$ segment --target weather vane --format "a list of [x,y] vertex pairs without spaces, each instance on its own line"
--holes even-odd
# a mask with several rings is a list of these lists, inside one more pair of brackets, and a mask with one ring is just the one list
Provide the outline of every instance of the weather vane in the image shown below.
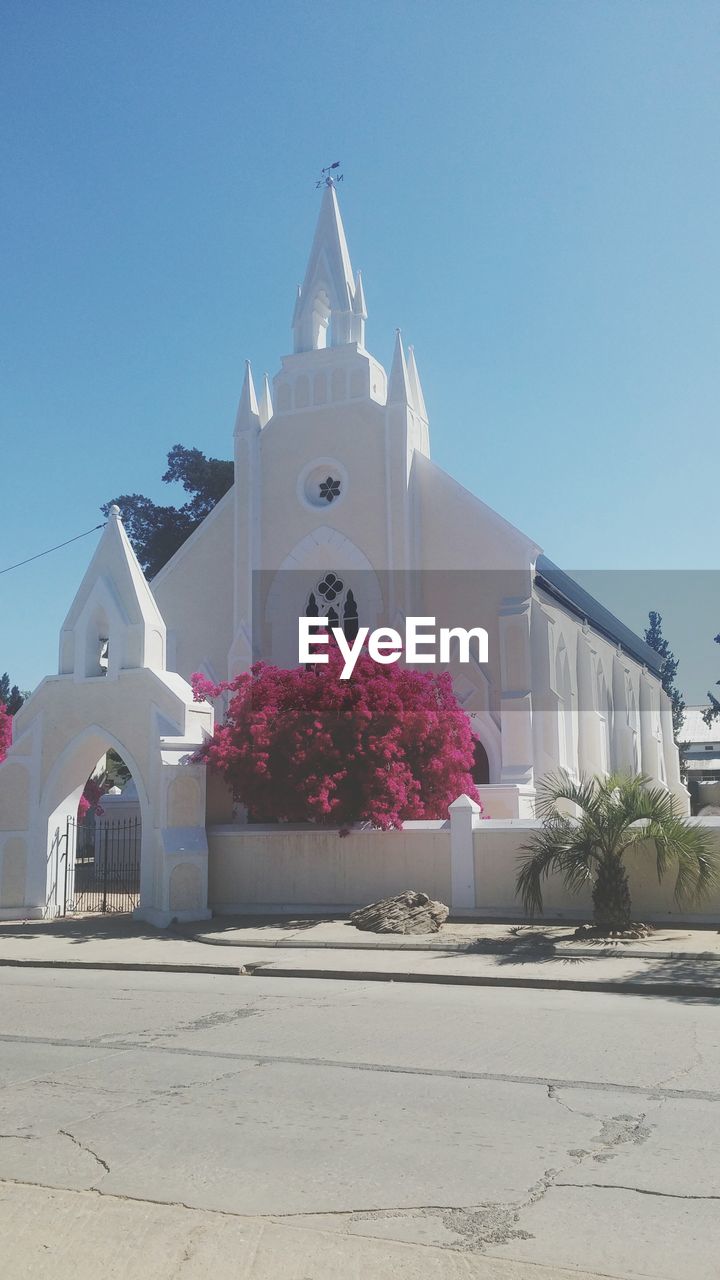
[[321,177],[316,183],[316,189],[326,186],[332,186],[342,181],[344,176],[342,173],[338,174],[332,173],[339,168],[341,162],[337,161],[321,170]]

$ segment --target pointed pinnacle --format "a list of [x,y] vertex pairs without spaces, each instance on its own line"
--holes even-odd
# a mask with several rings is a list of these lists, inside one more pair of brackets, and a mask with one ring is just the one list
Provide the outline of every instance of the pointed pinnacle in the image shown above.
[[260,427],[264,427],[273,415],[273,409],[270,385],[268,374],[264,373],[263,389],[260,397],[259,406]]
[[259,411],[252,374],[250,361],[246,359],[246,370],[235,422],[235,433],[249,429],[259,424]]
[[415,359],[414,346],[408,346],[408,369],[409,379],[413,397],[414,407],[421,418],[428,423],[428,416],[418,371]]
[[400,330],[396,330],[396,338],[393,361],[389,380],[387,402],[388,404],[403,403],[413,407],[412,395]]
[[363,319],[367,319],[367,310],[362,280],[362,272],[358,271],[356,277],[354,298],[353,299],[353,310],[354,314],[358,315]]

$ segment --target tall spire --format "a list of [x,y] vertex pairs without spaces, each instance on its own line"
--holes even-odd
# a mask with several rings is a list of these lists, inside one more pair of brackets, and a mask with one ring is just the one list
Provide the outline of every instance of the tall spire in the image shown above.
[[236,417],[235,428],[235,435],[239,433],[260,425],[260,416],[250,362],[246,360],[245,375]]
[[419,416],[426,422],[428,422],[428,416],[419,375],[417,368],[413,346],[408,346],[408,373],[414,406]]
[[388,385],[387,404],[405,404],[414,408],[412,390],[401,337],[401,331],[397,328],[393,361]]
[[330,182],[325,188],[313,242],[302,288],[296,303],[293,321],[295,352],[301,352],[341,345],[353,341],[353,305],[355,293],[355,282],[334,184]]

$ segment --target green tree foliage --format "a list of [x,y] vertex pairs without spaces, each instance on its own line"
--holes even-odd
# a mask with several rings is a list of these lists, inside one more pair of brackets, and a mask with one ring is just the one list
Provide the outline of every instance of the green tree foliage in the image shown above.
[[676,742],[684,721],[686,703],[676,683],[676,675],[679,664],[663,634],[661,615],[655,611],[649,611],[649,625],[644,634],[645,642],[662,657],[661,678],[662,687],[671,700],[672,706],[673,734]]
[[167,455],[168,468],[162,477],[163,483],[180,483],[190,498],[181,506],[163,506],[140,494],[120,495],[102,506],[105,517],[113,504],[118,505],[126,530],[146,576],[153,578],[226,493],[233,483],[233,461],[208,458],[197,448],[188,449],[177,443]]
[[5,706],[9,715],[14,715],[21,708],[25,698],[16,684],[11,686],[9,674],[6,671],[0,678],[0,704]]
[[632,910],[625,855],[639,846],[646,852],[654,848],[659,882],[671,865],[676,868],[675,899],[681,904],[697,902],[718,884],[720,865],[709,831],[691,823],[679,813],[675,798],[665,787],[653,786],[646,776],[617,774],[602,778],[573,780],[564,770],[542,782],[538,788],[538,813],[543,825],[525,848],[525,857],[517,878],[517,889],[528,912],[543,911],[542,881],[557,873],[571,893],[591,885],[594,923],[600,933],[623,933],[632,923]]
[[[708,691],[709,707],[704,713],[703,719],[709,726],[716,718],[720,717],[720,700],[712,692]],[[715,642],[720,644],[720,633],[714,637]],[[718,680],[716,685],[720,685],[720,680]]]

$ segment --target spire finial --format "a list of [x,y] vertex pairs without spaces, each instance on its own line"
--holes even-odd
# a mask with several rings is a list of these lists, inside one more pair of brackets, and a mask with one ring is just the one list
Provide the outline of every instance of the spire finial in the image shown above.
[[316,190],[324,186],[329,187],[334,186],[343,180],[345,174],[337,173],[341,163],[337,161],[321,169],[321,177],[316,181]]

